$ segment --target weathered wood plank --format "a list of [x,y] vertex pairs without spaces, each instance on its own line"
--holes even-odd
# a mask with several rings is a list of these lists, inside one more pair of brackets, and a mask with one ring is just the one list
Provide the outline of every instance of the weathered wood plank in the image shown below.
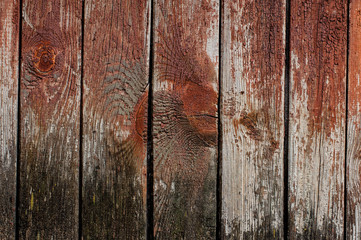
[[289,163],[289,195],[290,239],[341,239],[344,233],[344,201],[345,133],[346,69],[347,10],[347,0],[326,1],[322,0],[315,1],[297,0],[291,2],[291,32],[290,53],[291,57],[290,84]]
[[16,177],[17,145],[17,116],[18,110],[17,106],[18,98],[18,83],[19,29],[19,0],[5,0],[0,2],[0,185],[0,239],[14,239],[15,235],[15,211]]
[[147,168],[146,153],[147,113],[149,71],[150,1],[138,0],[107,0],[103,1],[87,0],[85,4],[84,78],[84,130],[83,167],[84,171],[83,196],[83,239],[146,239],[146,176]]
[[218,32],[219,20],[219,1],[215,0],[194,1],[190,0],[156,0],[155,5],[155,31],[154,102],[153,116],[154,122],[153,132],[154,142],[154,232],[156,239],[210,239],[215,237],[216,217],[217,117],[218,81],[218,52],[219,36]]
[[361,49],[360,45],[361,39],[361,1],[351,1],[350,5],[349,46],[349,75],[348,98],[348,121],[347,144],[347,167],[346,171],[347,177],[347,214],[346,218],[347,228],[347,239],[361,239],[361,156],[361,117],[360,113],[361,109],[361,85],[360,81],[361,71]]
[[20,239],[76,239],[78,235],[78,176],[79,154],[80,81],[81,69],[81,32],[82,0],[23,0],[22,60],[21,73],[21,116],[20,197]]
[[250,1],[239,1],[225,0],[223,10],[222,55],[221,70],[221,87],[222,152],[222,239],[282,239],[284,235],[283,230],[283,156],[284,134],[284,79],[285,63],[284,57],[285,49],[285,0]]

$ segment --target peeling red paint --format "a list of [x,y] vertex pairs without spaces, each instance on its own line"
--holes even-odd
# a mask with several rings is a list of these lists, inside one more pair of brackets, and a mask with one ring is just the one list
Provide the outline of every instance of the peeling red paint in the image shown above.
[[[291,92],[292,97],[300,96],[296,101],[305,101],[301,97],[304,91],[307,96],[307,104],[310,118],[309,121],[309,132],[324,132],[328,135],[335,130],[345,115],[345,66],[346,40],[347,34],[345,30],[346,20],[346,13],[344,1],[332,1],[316,7],[316,4],[295,4],[291,14],[298,17],[294,17],[291,24],[293,26],[301,25],[304,27],[293,27],[291,36],[293,61],[297,61],[299,68],[294,63],[292,68],[294,81],[293,82],[294,86]],[[308,15],[317,16],[317,19],[308,18]],[[302,78],[305,82],[307,87],[302,86]],[[305,44],[305,39],[309,39],[309,44]]]
[[[290,196],[294,195],[295,203],[290,209],[290,230],[304,237],[313,236],[317,238],[342,238],[344,233],[344,164],[346,105],[346,101],[347,13],[347,1],[342,0],[313,2],[304,0],[292,2],[291,12],[290,55],[291,60],[290,81],[290,132],[289,137],[291,145],[290,176],[295,176],[290,181]],[[290,239],[299,239],[296,236]],[[317,179],[318,184],[314,184]]]
[[221,108],[222,118],[222,158],[228,160],[222,162],[222,219],[224,223],[221,239],[284,239],[282,215],[284,210],[282,196],[284,192],[283,179],[283,154],[284,126],[285,43],[286,1],[238,1],[226,0],[223,7],[222,50],[221,84],[222,96]]

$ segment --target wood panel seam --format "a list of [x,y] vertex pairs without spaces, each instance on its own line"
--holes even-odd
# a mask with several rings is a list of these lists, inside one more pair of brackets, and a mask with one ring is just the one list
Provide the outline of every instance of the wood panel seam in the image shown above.
[[218,123],[217,121],[218,127],[218,131],[217,148],[218,146],[217,152],[218,156],[217,157],[217,170],[216,191],[216,204],[217,208],[216,213],[216,239],[221,239],[222,237],[222,196],[222,113],[221,109],[222,95],[221,88],[222,90],[221,78],[222,80],[222,37],[223,17],[223,13],[224,1],[220,0],[219,5],[219,23],[218,52],[219,56],[218,61],[218,100],[217,105]]
[[79,240],[83,238],[82,237],[83,231],[82,232],[83,227],[82,223],[83,215],[82,208],[83,210],[83,200],[82,196],[83,192],[83,140],[83,122],[84,124],[83,117],[84,112],[83,109],[83,103],[84,81],[84,55],[85,23],[85,1],[87,0],[82,0],[82,4],[81,27],[81,60],[80,81],[80,115],[79,119],[80,123],[79,134],[79,180],[78,199],[79,203],[78,214],[79,214],[78,219],[79,217],[78,224],[78,236]]
[[147,126],[147,204],[147,217],[146,215],[147,220],[146,239],[149,240],[154,240],[154,195],[154,191],[153,187],[154,179],[153,175],[154,173],[153,165],[154,157],[153,151],[154,146],[153,141],[153,85],[154,63],[154,23],[155,25],[154,17],[155,11],[154,0],[150,0],[150,30],[149,55],[149,67],[148,84],[149,88],[148,95],[148,103]]
[[21,92],[21,66],[22,60],[21,56],[22,52],[22,26],[23,4],[23,0],[19,0],[19,17],[18,22],[19,26],[18,53],[18,87],[17,92],[18,96],[17,101],[17,149],[16,172],[16,196],[15,225],[15,239],[17,240],[19,239],[20,227],[20,216],[19,212],[20,200],[20,161],[21,151],[20,153],[21,145],[21,110],[20,106],[21,98],[20,94]]
[[291,5],[291,0],[286,0],[286,17],[285,22],[286,20],[285,47],[285,69],[284,104],[284,162],[283,171],[284,177],[284,194],[283,198],[284,203],[283,210],[283,223],[284,239],[287,240],[288,238],[288,222],[289,218],[288,211],[288,203],[289,199],[288,188],[289,188],[288,183],[289,176],[288,169],[289,153],[288,155],[289,145],[289,106],[290,98],[289,94],[290,88],[289,83],[290,85],[290,37],[291,31],[290,27],[291,13],[290,9]]
[[347,178],[348,174],[347,167],[347,160],[348,138],[348,109],[349,103],[348,99],[349,87],[349,61],[350,39],[350,0],[347,0],[347,34],[346,45],[347,43],[346,50],[346,90],[345,96],[346,94],[345,105],[345,155],[344,159],[345,163],[344,186],[344,230],[343,239],[346,240],[347,238],[347,185]]

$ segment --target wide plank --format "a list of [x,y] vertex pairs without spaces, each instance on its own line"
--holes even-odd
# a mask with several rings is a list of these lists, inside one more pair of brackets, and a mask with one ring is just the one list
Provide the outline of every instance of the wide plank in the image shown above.
[[342,239],[344,232],[344,209],[345,145],[346,95],[346,74],[347,4],[346,0],[327,1],[323,0],[314,1],[302,0],[291,1],[290,57],[291,64],[290,77],[289,160],[289,233],[290,239]]
[[224,0],[222,24],[221,78],[222,163],[222,239],[280,239],[284,238],[283,225],[283,196],[284,192],[283,167],[284,131],[285,35],[286,0],[249,1],[238,1]]
[[0,3],[0,187],[0,239],[15,239],[15,215],[16,181],[17,143],[18,85],[18,77],[19,39],[19,0],[2,0]]
[[149,76],[150,18],[150,1],[144,0],[85,0],[84,43],[84,77],[83,150],[83,231],[82,235],[84,239],[146,239],[146,185],[147,162],[146,157],[148,88]]
[[360,44],[361,40],[361,1],[351,1],[349,11],[349,68],[348,75],[349,79],[348,84],[348,121],[346,167],[347,184],[346,188],[347,200],[346,204],[347,210],[347,216],[345,217],[347,225],[346,233],[347,235],[346,239],[361,239],[361,174],[361,117],[360,113],[361,109],[361,84],[360,80],[361,74],[361,48]]
[[20,129],[21,144],[20,169],[20,203],[19,210],[20,224],[20,239],[76,239],[78,235],[78,187],[80,107],[81,46],[81,32],[82,0],[23,0],[22,30],[21,97],[20,102],[21,116]]
[[153,107],[154,173],[154,234],[156,239],[214,239],[216,232],[216,190],[217,168],[217,115],[218,81],[219,27],[219,0],[155,0],[154,5],[154,58]]

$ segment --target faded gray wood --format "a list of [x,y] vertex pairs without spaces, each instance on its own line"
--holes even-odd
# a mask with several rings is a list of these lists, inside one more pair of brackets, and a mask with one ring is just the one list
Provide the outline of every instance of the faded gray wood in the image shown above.
[[21,239],[76,239],[78,235],[78,195],[79,142],[81,51],[81,32],[82,0],[23,0],[22,38],[21,93],[20,107],[21,111],[20,134],[21,139],[20,160],[20,202],[19,211]]
[[280,239],[284,238],[283,225],[283,196],[284,192],[283,175],[284,118],[285,50],[285,0],[270,1],[239,1],[225,0],[223,10],[221,81],[221,90],[222,155],[222,239]]
[[146,153],[147,115],[149,68],[150,14],[150,1],[138,0],[107,0],[103,1],[87,0],[85,4],[84,75],[84,111],[83,166],[84,172],[83,193],[83,239],[146,239],[146,178],[147,168]]
[[0,185],[0,239],[14,239],[15,231],[15,212],[16,178],[17,144],[17,123],[18,83],[19,29],[19,0],[2,0],[0,3]]

